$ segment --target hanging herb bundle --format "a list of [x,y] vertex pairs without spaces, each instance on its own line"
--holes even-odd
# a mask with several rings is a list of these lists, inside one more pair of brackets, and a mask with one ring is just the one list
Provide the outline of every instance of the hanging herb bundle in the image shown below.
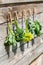
[[33,35],[34,33],[34,37],[35,35],[40,36],[41,34],[41,27],[42,29],[41,25],[38,20],[37,20],[33,22],[29,22],[28,18],[27,20],[28,24],[28,29]]
[[16,46],[15,34],[14,33],[12,30],[11,26],[8,22],[7,28],[8,26],[8,34],[5,40],[5,46],[9,46],[12,45]]
[[30,32],[25,32],[24,41],[27,42],[31,41],[34,37],[32,33]]
[[16,30],[14,31],[15,33],[15,38],[17,42],[22,42],[23,41],[24,33],[23,29],[21,28],[19,28],[17,20],[14,20],[14,25],[16,26]]
[[28,20],[26,18],[26,30],[24,36],[24,41],[27,42],[31,41],[34,37],[32,33],[29,31],[28,26]]
[[41,31],[42,27],[38,20],[36,20],[35,22],[34,20],[35,29],[34,30],[36,35],[39,36],[41,35]]
[[32,33],[34,35],[35,34],[34,31],[35,27],[34,29],[34,23],[30,22],[31,21],[27,18],[26,22],[27,21],[28,22],[27,27],[28,27],[28,31]]

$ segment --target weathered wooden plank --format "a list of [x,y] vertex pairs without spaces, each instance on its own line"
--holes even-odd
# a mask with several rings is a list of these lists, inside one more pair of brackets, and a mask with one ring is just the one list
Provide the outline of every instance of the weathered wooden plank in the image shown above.
[[43,0],[39,1],[41,0],[12,0],[14,1],[10,0],[11,1],[7,0],[0,0],[0,3],[14,3],[12,2],[16,3],[20,2],[18,3],[23,2],[41,2]]

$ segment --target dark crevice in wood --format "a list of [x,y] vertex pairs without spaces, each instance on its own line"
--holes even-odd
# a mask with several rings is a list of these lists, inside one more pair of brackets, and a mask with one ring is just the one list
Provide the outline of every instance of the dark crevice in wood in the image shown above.
[[42,55],[43,55],[43,51],[39,56],[34,59],[29,65],[30,65],[37,59]]

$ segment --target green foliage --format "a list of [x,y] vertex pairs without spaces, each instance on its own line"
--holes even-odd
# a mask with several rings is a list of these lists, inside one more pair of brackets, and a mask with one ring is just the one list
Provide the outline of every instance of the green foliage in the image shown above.
[[26,31],[24,33],[24,30],[18,26],[18,24],[17,20],[14,20],[14,24],[16,27],[16,29],[13,33],[11,25],[8,23],[8,34],[5,40],[5,45],[8,46],[12,45],[16,46],[16,41],[19,42],[21,42],[25,40],[26,42],[29,41],[34,38],[34,35],[40,36],[42,27],[41,26],[41,25],[38,20],[34,21],[35,22],[30,22],[29,19],[26,19]]
[[19,28],[18,23],[15,19],[14,21],[14,25],[16,26],[16,30],[14,31],[15,33],[15,38],[17,42],[19,42],[23,41],[24,33],[23,29],[21,28]]
[[37,20],[33,22],[30,22],[27,18],[28,25],[28,29],[31,33],[35,35],[40,36],[42,27],[41,26],[40,22]]
[[16,45],[15,35],[13,31],[12,30],[11,26],[8,22],[8,34],[5,40],[5,45],[8,46],[12,45]]
[[34,22],[35,26],[35,34],[38,36],[40,36],[41,32],[41,28],[42,28],[39,22],[37,20]]
[[[27,42],[31,41],[34,37],[34,35],[29,31],[30,27],[30,23],[28,21],[30,20],[26,19],[25,26],[26,24],[26,28],[24,36],[24,41]],[[29,23],[29,27],[28,25]]]

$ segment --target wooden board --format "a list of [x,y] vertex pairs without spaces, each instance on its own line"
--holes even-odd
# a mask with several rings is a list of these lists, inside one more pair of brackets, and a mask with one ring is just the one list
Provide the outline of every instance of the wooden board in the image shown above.
[[0,3],[4,4],[5,3],[14,3],[12,2],[16,3],[25,2],[39,2],[43,1],[43,0],[0,0]]

